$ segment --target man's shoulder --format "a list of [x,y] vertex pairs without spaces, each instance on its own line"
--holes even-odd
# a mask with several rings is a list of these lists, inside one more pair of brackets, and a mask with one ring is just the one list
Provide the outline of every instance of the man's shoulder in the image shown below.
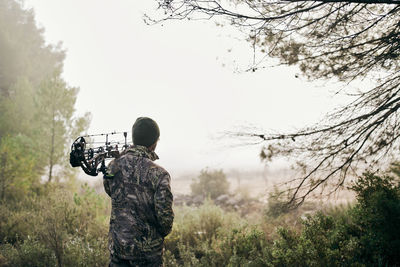
[[171,179],[169,173],[162,167],[152,161],[148,159],[145,159],[145,163],[144,161],[146,171],[146,175],[147,179],[151,182],[154,187],[158,187],[161,183],[165,184],[165,183],[169,184]]
[[164,175],[170,176],[167,170],[164,169],[164,168],[152,161],[150,161],[149,164],[149,172],[155,175],[160,176],[166,176]]
[[[155,162],[148,158],[143,157],[139,157],[142,162],[142,166],[146,169],[148,169],[148,173],[153,176],[166,176],[164,175],[170,176],[167,170],[166,170],[161,166],[155,163]],[[124,163],[129,165],[133,163],[132,161],[136,160],[139,158],[135,155],[130,153],[127,153],[121,156],[121,157],[114,160],[115,162],[119,162],[119,164],[124,164]]]

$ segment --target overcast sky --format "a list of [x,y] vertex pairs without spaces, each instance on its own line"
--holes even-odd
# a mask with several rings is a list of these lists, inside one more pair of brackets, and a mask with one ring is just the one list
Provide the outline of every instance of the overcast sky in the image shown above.
[[173,173],[190,170],[197,171],[205,167],[227,169],[232,168],[241,169],[259,168],[263,166],[258,157],[260,146],[230,148],[225,141],[213,138],[223,131],[234,130],[241,126],[254,126],[268,130],[284,130],[297,128],[317,121],[338,102],[330,96],[335,89],[334,85],[317,87],[303,79],[295,79],[296,68],[269,68],[254,72],[245,72],[252,59],[252,48],[237,31],[230,27],[218,27],[211,21],[176,21],[150,26],[143,22],[144,13],[154,13],[156,2],[149,0],[121,0],[115,1],[93,0],[27,0],[25,6],[34,8],[38,25],[45,28],[45,38],[50,43],[63,42],[62,46],[67,52],[63,76],[69,85],[80,87],[77,104],[77,114],[91,112],[93,117],[88,133],[99,133],[111,131],[129,131],[136,118],[140,116],[149,116],[157,121],[161,130],[161,139],[157,151],[160,157],[158,163]]

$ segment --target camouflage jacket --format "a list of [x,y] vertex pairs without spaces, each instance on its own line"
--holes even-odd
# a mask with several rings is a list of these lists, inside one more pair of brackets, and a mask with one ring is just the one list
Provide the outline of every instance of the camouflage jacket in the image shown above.
[[172,208],[173,198],[170,187],[170,177],[167,171],[152,162],[158,158],[157,155],[143,146],[132,146],[125,151],[119,158],[115,159],[109,164],[107,172],[103,180],[106,193],[111,197],[112,205],[109,234],[109,247],[111,254],[116,255],[120,258],[129,260],[150,258],[162,254],[163,243],[164,237],[170,233],[172,227],[174,216]]

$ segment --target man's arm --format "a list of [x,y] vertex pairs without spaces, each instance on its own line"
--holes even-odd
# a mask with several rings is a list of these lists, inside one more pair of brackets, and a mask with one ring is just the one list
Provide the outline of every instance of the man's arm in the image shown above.
[[104,188],[106,193],[111,197],[111,187],[110,183],[114,176],[117,170],[117,166],[116,165],[115,160],[114,160],[110,162],[107,168],[107,172],[104,174],[103,178],[103,182]]
[[171,231],[173,223],[174,215],[172,208],[173,201],[173,197],[170,186],[170,177],[168,173],[165,173],[160,179],[155,194],[154,198],[155,206],[155,210],[157,219],[160,225],[160,232],[163,237],[167,236]]
[[104,187],[106,193],[111,197],[110,185],[109,182],[110,184],[110,179],[108,179],[104,177],[103,179],[103,183]]

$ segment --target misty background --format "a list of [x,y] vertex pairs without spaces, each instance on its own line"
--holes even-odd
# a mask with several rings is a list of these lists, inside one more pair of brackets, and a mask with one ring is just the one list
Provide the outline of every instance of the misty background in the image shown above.
[[[257,19],[261,23],[245,29],[247,20],[238,19],[234,28],[220,16],[218,22],[195,20],[200,14],[190,14],[192,20],[174,20],[176,8],[191,12],[196,3],[218,5],[219,1],[163,1],[168,9],[157,11],[157,1],[0,0],[0,215],[0,266],[106,266],[109,262],[108,238],[112,201],[105,191],[101,174],[96,177],[85,175],[84,171],[96,176],[98,169],[70,167],[80,165],[80,153],[69,153],[71,142],[81,135],[121,132],[107,140],[123,142],[122,132],[129,131],[138,116],[149,116],[156,120],[161,128],[161,137],[157,150],[160,157],[158,163],[170,172],[175,216],[171,233],[164,240],[163,260],[166,267],[186,266],[400,266],[400,242],[400,163],[396,161],[398,154],[398,111],[400,107],[398,65],[398,42],[400,6],[388,7],[386,3],[354,3],[235,1],[229,4],[261,5],[263,11]],[[261,36],[260,44],[250,28],[263,29],[270,16],[276,19]],[[275,65],[280,60],[289,64],[310,55],[300,69]],[[145,24],[146,15],[153,18],[168,17],[168,21],[152,25]],[[385,72],[393,71],[385,80],[373,82],[375,70]],[[152,244],[148,238],[135,237],[139,247],[148,250]],[[104,136],[89,137],[94,147],[106,141]],[[336,38],[349,35],[348,28],[354,28],[357,39]],[[370,38],[387,53],[370,48]],[[377,26],[370,31],[361,28],[371,23]],[[328,20],[319,25],[320,16],[325,13]],[[295,32],[282,39],[278,32]],[[318,81],[308,83],[305,76]],[[383,13],[373,14],[369,10],[379,10]],[[260,160],[273,158],[272,163]]]
[[[226,139],[225,132],[242,130],[247,128],[272,131],[291,130],[317,122],[329,111],[339,104],[344,98],[332,97],[337,89],[334,84],[315,84],[296,77],[297,69],[288,67],[265,68],[255,72],[245,71],[253,62],[253,48],[243,35],[227,26],[222,27],[208,21],[171,21],[148,26],[144,21],[144,14],[152,15],[158,13],[156,3],[152,1],[79,1],[29,0],[24,3],[27,8],[33,8],[38,25],[45,29],[44,36],[47,42],[61,45],[66,51],[63,75],[68,85],[80,87],[76,106],[78,115],[91,112],[92,120],[87,133],[92,134],[116,131],[129,131],[136,118],[140,116],[149,116],[157,121],[162,132],[157,150],[160,159],[157,163],[164,167],[176,178],[191,172],[195,173],[204,168],[261,172],[289,168],[288,161],[273,162],[266,167],[259,159],[260,145],[242,145],[240,140]],[[262,57],[256,54],[256,61]]]

